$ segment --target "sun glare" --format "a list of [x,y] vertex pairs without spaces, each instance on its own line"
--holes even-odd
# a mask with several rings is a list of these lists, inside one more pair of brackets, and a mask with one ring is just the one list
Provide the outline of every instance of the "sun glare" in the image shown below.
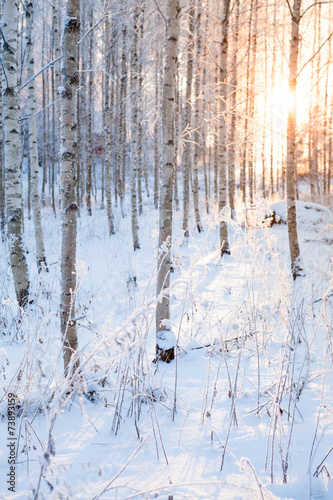
[[272,107],[274,116],[276,120],[282,122],[281,125],[285,123],[287,119],[288,114],[292,109],[293,102],[292,101],[292,97],[289,92],[288,85],[287,83],[283,84],[280,84],[273,89],[272,96]]

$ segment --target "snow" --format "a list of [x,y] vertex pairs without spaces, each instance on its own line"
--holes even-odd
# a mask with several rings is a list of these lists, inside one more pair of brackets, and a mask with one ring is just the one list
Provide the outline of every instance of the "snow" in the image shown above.
[[[244,218],[244,210],[239,206],[236,222],[229,220],[231,255],[219,258],[217,207],[207,216],[202,205],[203,233],[197,235],[193,220],[188,240],[182,236],[182,213],[175,212],[174,223],[170,329],[179,341],[177,360],[155,366],[155,304],[158,212],[153,207],[153,200],[145,198],[144,215],[139,218],[141,250],[133,252],[130,217],[121,218],[119,207],[115,209],[115,236],[109,237],[106,216],[96,202],[92,217],[86,216],[84,208],[78,222],[78,263],[77,320],[81,363],[84,375],[75,398],[68,398],[62,372],[62,359],[58,317],[60,290],[60,216],[56,220],[50,208],[42,209],[49,272],[38,276],[34,259],[33,222],[25,219],[26,238],[34,301],[22,322],[19,318],[8,261],[8,245],[1,242],[0,257],[1,289],[0,395],[2,399],[0,410],[0,498],[32,499],[40,481],[39,498],[102,499],[280,499],[333,498],[333,451],[324,461],[325,468],[315,478],[314,473],[333,444],[332,345],[332,214],[326,207],[306,202],[297,202],[300,244],[306,275],[295,282],[290,278],[287,228],[285,224],[269,227],[261,222],[268,208],[263,201]],[[8,389],[18,395],[22,412],[17,417],[19,432],[16,494],[7,491],[7,403],[3,397]],[[285,220],[285,202],[278,202],[269,207]],[[283,465],[286,461],[287,484],[283,484]],[[46,460],[44,454],[47,447],[51,452]]]

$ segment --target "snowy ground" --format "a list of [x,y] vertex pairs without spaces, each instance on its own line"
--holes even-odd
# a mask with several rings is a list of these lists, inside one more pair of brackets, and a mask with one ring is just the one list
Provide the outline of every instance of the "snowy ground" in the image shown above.
[[[181,213],[175,213],[173,254],[172,323],[180,344],[177,359],[168,365],[154,366],[154,317],[157,240],[157,214],[149,197],[139,222],[141,250],[133,253],[129,217],[123,219],[115,212],[116,235],[108,238],[105,212],[96,204],[93,217],[80,216],[78,235],[78,273],[80,277],[76,314],[84,380],[74,400],[66,397],[67,387],[63,379],[58,320],[59,288],[60,225],[49,209],[45,209],[43,220],[49,269],[39,282],[36,272],[32,221],[25,220],[34,303],[20,323],[16,304],[7,299],[1,306],[0,383],[1,410],[0,433],[0,498],[34,498],[34,491],[38,490],[40,499],[199,499],[284,499],[333,498],[333,452],[324,458],[333,445],[332,304],[332,213],[321,205],[299,202],[297,207],[302,261],[306,274],[293,285],[289,272],[287,226],[283,223],[285,207],[281,201],[272,206],[282,223],[269,228],[262,223],[267,207],[262,203],[248,212],[246,221],[241,207],[236,222],[229,222],[232,255],[219,259],[216,208],[213,214],[203,216],[204,232],[198,235],[193,227],[187,242],[181,234]],[[7,492],[8,455],[5,393],[9,390],[19,396],[16,493]],[[14,299],[6,245],[2,242],[0,254],[0,297]],[[91,401],[81,394],[91,393]]]

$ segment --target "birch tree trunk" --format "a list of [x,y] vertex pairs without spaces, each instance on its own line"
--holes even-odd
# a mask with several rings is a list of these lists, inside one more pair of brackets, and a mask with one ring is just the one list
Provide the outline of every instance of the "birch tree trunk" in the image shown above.
[[[53,173],[54,177],[54,181],[58,178],[60,159],[59,160],[60,146],[60,105],[58,100],[59,98],[59,88],[61,83],[60,78],[60,62],[57,62],[54,71],[55,97],[56,101],[54,105],[55,120],[54,124],[55,128],[56,144],[55,143],[56,153],[56,160],[57,170]],[[60,48],[59,25],[59,13],[55,6],[53,6],[53,19],[54,41],[54,55],[56,60],[60,55]],[[55,185],[52,185],[52,193],[53,207],[55,212]]]
[[32,203],[35,230],[36,250],[36,256],[38,272],[41,272],[44,267],[47,271],[46,263],[44,242],[41,215],[41,211],[39,193],[39,176],[38,153],[37,136],[36,115],[36,103],[35,80],[33,77],[35,73],[34,65],[33,42],[33,22],[34,8],[32,0],[27,0],[25,7],[27,26],[27,52],[28,56],[27,65],[27,80],[31,80],[28,86],[28,112],[30,116],[29,121],[29,149],[30,161],[31,181]]
[[18,2],[14,0],[4,0],[3,22],[3,52],[2,57],[4,73],[3,86],[3,107],[4,141],[6,213],[11,266],[17,300],[20,307],[24,307],[27,303],[29,294],[29,280],[25,252],[23,242],[22,178],[20,163],[20,131],[17,86],[17,75],[18,71],[17,60],[18,38]]
[[300,253],[298,239],[296,208],[295,174],[296,162],[296,126],[297,122],[296,113],[296,100],[297,72],[299,45],[299,28],[300,20],[301,0],[294,0],[292,16],[292,23],[290,47],[289,72],[290,110],[288,114],[287,131],[287,160],[286,164],[287,186],[287,210],[288,232],[291,261],[291,269],[294,280],[301,275],[302,268],[300,262]]
[[[221,56],[221,61],[219,73],[219,81],[221,89],[220,104],[219,131],[219,146],[218,150],[219,156],[219,212],[227,205],[227,146],[227,121],[226,116],[227,106],[226,102],[227,98],[227,63],[228,41],[228,28],[229,16],[230,0],[226,0],[224,6],[224,12],[222,22]],[[230,254],[227,223],[224,221],[220,221],[220,247],[221,257],[225,254]]]
[[[4,156],[3,151],[4,147],[3,140],[3,109],[2,96],[3,82],[2,84],[3,76],[2,66],[0,63],[0,166],[0,226],[1,234],[3,240],[5,233],[5,193],[4,170]],[[0,0],[0,19],[4,18],[3,17],[3,0]],[[2,39],[0,42],[0,54],[2,54]]]
[[[191,102],[190,104],[192,89],[193,65],[193,42],[194,20],[194,8],[190,6],[189,15],[189,29],[187,53],[187,67],[186,88],[185,107],[184,120],[186,133],[185,137],[189,140],[191,131]],[[183,229],[185,238],[189,236],[188,224],[189,204],[189,191],[190,177],[191,155],[191,146],[189,142],[185,148],[183,158],[184,156],[183,175]]]
[[[138,76],[138,93],[137,97],[138,105],[138,165],[137,167],[138,197],[139,216],[143,214],[142,185],[142,177],[147,178],[147,170],[143,163],[144,163],[143,156],[143,92],[143,75],[142,71],[144,47],[143,46],[144,26],[145,16],[145,2],[140,5],[141,14],[139,14],[140,24],[138,19],[138,35],[140,32],[139,45]],[[145,180],[145,184],[147,192],[147,197],[149,197],[148,183]]]
[[[247,60],[246,83],[246,97],[245,120],[244,129],[245,143],[243,147],[243,154],[240,175],[240,186],[242,202],[246,204],[246,170],[248,157],[249,139],[249,116],[250,94],[250,70],[251,52],[252,30],[253,3],[253,1],[255,0],[251,0],[250,9],[249,29],[248,34],[248,49]],[[249,184],[251,182],[249,178]]]
[[256,160],[256,150],[255,139],[253,129],[255,106],[255,95],[256,73],[257,51],[257,32],[258,10],[258,0],[255,0],[254,9],[254,21],[253,25],[252,48],[252,57],[250,67],[250,81],[249,85],[250,99],[249,107],[250,129],[250,134],[249,132],[250,139],[248,161],[248,170],[249,192],[249,200],[252,205],[254,201],[254,193],[256,190],[255,170]]
[[123,40],[121,62],[120,92],[119,129],[118,133],[119,139],[118,170],[118,190],[119,194],[121,211],[124,217],[124,207],[125,185],[126,177],[125,179],[126,169],[126,106],[127,84],[126,52],[127,29],[125,23],[122,30]]
[[[92,115],[93,99],[93,80],[94,76],[93,69],[93,31],[91,31],[89,37],[90,37],[89,44],[89,65],[88,88],[88,113],[87,120],[88,124],[87,143],[87,149],[86,180],[86,194],[87,212],[90,217],[92,214],[91,198],[92,196],[92,163],[92,128],[93,130],[92,123],[93,119]],[[90,30],[92,30],[93,22],[93,7],[91,4],[90,17]]]
[[[105,136],[105,162],[104,166],[105,168],[106,194],[107,214],[109,233],[110,236],[115,233],[114,229],[112,208],[111,195],[111,156],[112,152],[111,137],[111,114],[112,112],[110,108],[110,82],[111,60],[111,53],[112,47],[110,37],[110,22],[108,14],[105,17],[105,37],[106,43],[105,78],[104,83],[105,87],[104,96],[104,104],[105,130],[104,128]],[[108,5],[108,0],[105,0],[105,9]]]
[[178,180],[178,154],[179,134],[180,112],[179,113],[180,107],[180,103],[179,80],[179,61],[177,58],[176,79],[175,102],[175,121],[174,125],[175,129],[175,139],[174,162],[174,199],[176,211],[179,211],[179,203]]
[[233,33],[234,40],[233,47],[233,65],[232,72],[231,93],[232,91],[231,100],[231,108],[232,112],[231,121],[229,162],[228,175],[229,200],[232,219],[235,215],[235,171],[236,149],[235,141],[236,137],[236,122],[237,84],[237,56],[238,48],[239,26],[239,19],[240,1],[236,0],[236,5],[235,25]]
[[156,352],[157,360],[168,362],[174,359],[175,343],[175,337],[170,327],[170,270],[171,256],[172,234],[173,172],[175,141],[174,131],[176,78],[179,30],[179,15],[180,9],[178,0],[168,0],[166,18],[166,52],[163,88],[162,115],[162,157],[160,203],[159,220],[159,246],[157,286],[156,295],[160,298],[156,307]]
[[[207,50],[205,50],[203,54],[203,59],[202,66],[203,64],[202,87],[203,96],[202,98],[203,120],[203,163],[204,177],[205,199],[206,213],[209,214],[209,204],[210,200],[209,191],[208,176],[207,169],[210,173],[210,163],[211,149],[206,139],[207,137],[207,120],[205,119],[206,107],[206,77],[208,64],[207,63]],[[206,12],[205,21],[204,32],[207,33],[208,21],[208,12]],[[208,155],[206,150],[206,149],[208,149]]]
[[76,324],[73,320],[75,313],[76,271],[76,243],[77,221],[76,186],[77,151],[77,91],[79,80],[79,73],[78,48],[77,44],[80,32],[80,0],[67,0],[62,41],[62,69],[61,104],[61,204],[62,230],[61,271],[61,296],[60,311],[61,331],[63,338],[63,353],[65,374],[69,373],[79,366],[79,361],[77,353],[78,343],[76,329]]
[[154,130],[154,205],[155,209],[158,209],[159,187],[160,158],[159,151],[159,127],[158,125],[159,121],[158,117],[159,101],[159,58],[156,53],[155,62],[156,60],[155,77],[155,96],[156,118],[156,122]]
[[136,6],[134,12],[134,26],[131,59],[131,106],[132,110],[131,119],[131,211],[132,233],[134,251],[140,248],[138,230],[139,230],[138,221],[137,192],[138,166],[138,149],[139,145],[138,122],[138,93],[139,89],[138,74],[138,55],[137,51],[138,47],[138,23],[140,11],[140,7],[136,1]]
[[198,176],[200,152],[202,149],[202,140],[200,132],[199,134],[200,120],[200,82],[201,66],[200,62],[201,54],[201,35],[200,30],[201,12],[198,10],[196,20],[196,75],[194,88],[195,92],[194,122],[194,154],[193,161],[194,159],[193,174],[193,194],[195,218],[197,229],[200,234],[202,231],[199,208],[199,187]]

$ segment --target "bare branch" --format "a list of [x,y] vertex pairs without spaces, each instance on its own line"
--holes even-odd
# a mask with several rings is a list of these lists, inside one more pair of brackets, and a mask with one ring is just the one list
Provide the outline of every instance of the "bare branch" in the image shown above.
[[24,88],[33,80],[48,68],[52,66],[63,57],[62,55],[50,62],[45,66],[31,78],[20,87],[17,92],[19,93]]
[[157,0],[154,0],[155,3],[158,10],[160,14],[163,18],[166,24],[166,22],[167,22],[165,17],[158,4]]
[[305,10],[300,16],[301,19],[309,9],[310,10],[313,7],[317,5],[326,4],[328,4],[333,3],[332,1],[318,1],[320,2],[316,2],[311,5],[305,9]]
[[20,122],[21,121],[27,120],[39,114],[48,108],[52,106],[57,102],[61,100],[61,98],[59,98],[55,100],[42,109],[30,115],[20,118]]
[[302,67],[298,73],[297,76],[297,78],[300,74],[302,72],[309,62],[311,62],[320,51],[325,44],[330,40],[333,35],[333,32],[331,32],[331,33],[318,49],[312,56]]
[[286,0],[290,13],[293,18],[293,13],[289,0]]

